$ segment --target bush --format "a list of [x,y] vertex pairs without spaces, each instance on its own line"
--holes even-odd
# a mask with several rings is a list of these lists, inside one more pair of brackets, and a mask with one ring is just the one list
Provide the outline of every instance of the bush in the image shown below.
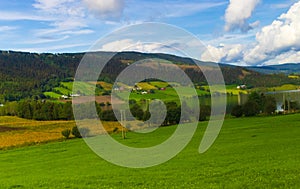
[[234,106],[231,112],[231,115],[238,118],[239,116],[240,118],[243,114],[243,110],[242,106],[238,105],[235,105],[237,106]]
[[211,114],[211,107],[207,105],[201,105],[200,108],[199,121],[206,121],[208,118],[209,120],[209,118]]
[[72,135],[73,135],[77,138],[82,138],[81,133],[79,131],[77,126],[74,126],[72,129]]
[[259,105],[257,104],[258,103],[252,100],[248,100],[244,105],[243,107],[243,111],[246,117],[255,116],[258,114],[260,110],[259,109]]
[[80,128],[79,130],[77,126],[74,126],[72,129],[72,135],[73,135],[77,138],[87,137],[89,134],[89,129],[87,128]]
[[70,135],[71,132],[70,129],[65,129],[67,130],[64,130],[60,133],[67,139],[68,139]]
[[275,113],[275,112],[277,108],[276,99],[274,97],[270,96],[265,96],[262,101],[263,101],[263,112],[266,114],[270,114]]

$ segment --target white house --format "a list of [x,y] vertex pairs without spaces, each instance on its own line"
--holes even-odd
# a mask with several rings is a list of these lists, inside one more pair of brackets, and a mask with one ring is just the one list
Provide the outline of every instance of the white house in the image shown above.
[[65,95],[62,95],[61,98],[66,99],[70,98],[69,97]]

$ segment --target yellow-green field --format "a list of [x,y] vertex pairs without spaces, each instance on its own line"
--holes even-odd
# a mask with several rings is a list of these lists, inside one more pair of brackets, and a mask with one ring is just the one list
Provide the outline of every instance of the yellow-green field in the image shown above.
[[112,90],[113,85],[111,83],[103,82],[105,81],[101,81],[96,83],[99,84],[103,87],[104,90],[109,90],[107,91]]
[[[240,93],[242,93],[247,94],[248,92],[248,90],[245,90],[237,89],[237,85],[226,85],[226,93],[230,94],[237,95]],[[206,90],[210,89],[209,88],[209,86],[201,86]],[[218,92],[223,93],[222,91],[218,91]]]
[[151,84],[147,82],[141,82],[136,85],[144,90],[158,89],[156,87]]
[[277,87],[268,88],[269,91],[282,91],[291,90],[295,90],[299,89],[299,86],[297,85],[290,84],[287,84]]
[[[61,131],[68,129],[72,129],[75,125],[75,121],[37,121],[24,119],[16,117],[6,116],[0,116],[0,149],[3,149],[27,145],[36,144],[52,141],[63,140],[63,136],[61,135]],[[117,127],[119,131],[121,127],[118,122],[103,122],[103,126],[104,126],[107,132],[111,132]]]
[[292,79],[299,79],[300,77],[297,75],[289,75],[288,77]]

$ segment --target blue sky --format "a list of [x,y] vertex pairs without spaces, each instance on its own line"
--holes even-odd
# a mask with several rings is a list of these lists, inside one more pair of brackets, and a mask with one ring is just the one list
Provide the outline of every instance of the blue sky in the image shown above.
[[[206,0],[199,1],[167,0],[158,1],[132,0],[14,0],[8,1],[4,0],[0,2],[0,50],[11,50],[37,52],[51,52],[55,53],[66,52],[77,52],[86,51],[99,39],[120,28],[135,24],[150,22],[157,22],[171,24],[184,29],[196,36],[207,46],[206,50],[201,53],[200,59],[210,61],[241,65],[262,65],[288,63],[300,63],[300,0],[281,1],[277,0]],[[152,52],[153,48],[144,48],[140,51]],[[118,42],[132,43],[128,38]],[[109,48],[101,50],[114,50]]]

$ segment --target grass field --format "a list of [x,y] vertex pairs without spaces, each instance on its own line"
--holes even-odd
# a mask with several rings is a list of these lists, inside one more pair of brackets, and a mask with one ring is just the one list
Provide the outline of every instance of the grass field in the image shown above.
[[[0,152],[0,188],[300,188],[300,114],[285,116],[227,119],[218,138],[212,147],[204,154],[198,154],[198,147],[207,123],[205,122],[200,123],[198,129],[189,145],[173,159],[161,165],[144,169],[132,169],[115,166],[105,161],[94,154],[81,139],[50,143],[38,146],[24,147]],[[146,135],[134,133],[128,133],[128,139],[122,141],[127,145],[139,147],[152,145],[167,138],[173,132],[175,127],[165,127]],[[113,134],[116,140],[121,140],[120,134]]]
[[[61,82],[59,87],[55,87],[54,90],[55,91],[48,92],[44,92],[44,95],[53,99],[57,99],[61,98],[62,94],[65,95],[71,95],[73,92],[73,86],[74,82]],[[92,90],[96,88],[95,87],[93,82],[89,83],[85,82],[76,82],[77,88],[78,90],[74,92],[77,93],[79,93],[77,92],[87,95],[95,95],[95,90]],[[99,82],[99,83],[103,88],[105,90],[111,90],[113,85],[105,82]],[[56,91],[60,91],[58,92],[56,94]],[[98,92],[96,95],[99,95]],[[61,94],[58,94],[59,93]]]
[[58,94],[54,92],[44,92],[44,95],[51,98],[55,99],[59,99],[62,95]]
[[136,85],[144,90],[158,89],[156,87],[150,83],[146,82],[141,82]]
[[113,85],[111,83],[103,82],[105,81],[96,82],[99,84],[103,87],[104,90],[108,90],[106,91],[112,90]]
[[[237,95],[240,93],[242,93],[247,94],[248,92],[247,90],[243,90],[237,89],[237,85],[226,85],[226,93],[230,94]],[[201,86],[206,90],[210,89],[209,88],[209,86]],[[218,91],[221,93],[224,91]]]
[[[179,98],[176,90],[172,88],[167,88],[164,90],[155,90],[153,94],[149,93],[148,94],[134,93],[130,93],[130,99],[133,99],[139,102],[142,99],[159,99],[165,102],[171,102],[171,101],[179,103]],[[194,93],[193,94],[193,89],[189,87],[184,87],[182,86],[178,87],[177,86],[178,93],[185,97],[192,97]],[[196,90],[196,95],[202,96],[211,94],[209,92],[197,89]],[[126,99],[126,96],[127,92],[121,92],[115,94],[121,99]]]
[[150,82],[150,84],[156,87],[160,88],[164,88],[168,86],[168,83],[159,81],[152,81],[154,82]]
[[268,88],[268,91],[281,91],[294,90],[299,89],[299,86],[297,85],[290,84],[287,84],[277,87]]

